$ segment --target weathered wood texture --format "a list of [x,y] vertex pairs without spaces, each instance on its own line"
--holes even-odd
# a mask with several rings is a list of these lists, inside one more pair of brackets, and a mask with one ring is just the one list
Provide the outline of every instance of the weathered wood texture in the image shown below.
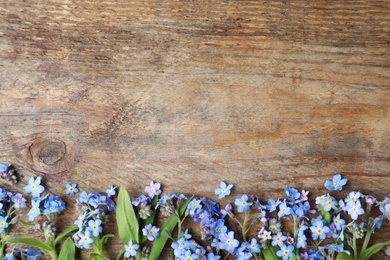
[[[282,197],[285,185],[311,190],[314,197],[326,192],[323,183],[337,172],[350,179],[347,189],[369,193],[381,198],[390,193],[390,1],[268,1],[160,0],[106,1],[48,0],[42,1],[2,0],[0,4],[0,137],[1,161],[14,164],[21,176],[21,182],[15,189],[21,191],[31,176],[42,176],[52,194],[64,195],[65,183],[76,182],[84,191],[103,191],[110,185],[124,185],[135,195],[141,193],[150,180],[163,182],[165,192],[179,191],[187,194],[212,195],[214,189],[222,179],[236,185],[235,196],[244,192],[258,194],[262,197]],[[122,245],[117,239],[112,239],[108,251],[112,259]],[[390,226],[387,221],[377,237],[390,240]],[[76,212],[72,209],[62,217],[64,225],[74,221]],[[71,205],[72,199],[64,196]]]

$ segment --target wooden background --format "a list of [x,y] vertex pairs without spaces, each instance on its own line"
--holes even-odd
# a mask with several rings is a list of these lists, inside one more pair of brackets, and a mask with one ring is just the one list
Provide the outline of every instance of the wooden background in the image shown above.
[[[15,164],[22,181],[13,189],[21,191],[31,176],[42,176],[50,192],[64,197],[71,209],[61,218],[64,226],[72,223],[76,217],[72,198],[65,196],[65,183],[77,182],[80,190],[102,192],[111,185],[125,185],[131,194],[138,195],[151,180],[162,182],[165,191],[208,196],[215,199],[213,191],[221,180],[235,184],[235,194],[254,193],[263,198],[284,196],[283,189],[287,184],[300,189],[310,189],[313,197],[326,192],[323,183],[337,173],[349,178],[348,191],[357,190],[382,198],[390,192],[390,1],[327,1],[131,0],[121,1],[61,0],[1,0],[0,5],[0,161]],[[110,241],[108,257],[115,258],[115,252],[123,246],[116,238]],[[390,239],[390,224],[387,220],[375,237]],[[24,234],[22,230],[14,230],[13,234]],[[109,225],[108,229],[115,232],[115,225]]]

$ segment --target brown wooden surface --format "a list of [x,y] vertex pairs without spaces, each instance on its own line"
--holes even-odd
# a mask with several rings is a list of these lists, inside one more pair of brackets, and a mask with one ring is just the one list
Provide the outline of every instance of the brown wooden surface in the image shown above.
[[[152,0],[148,1],[4,0],[0,3],[0,161],[14,164],[22,178],[16,189],[21,191],[31,176],[42,176],[50,192],[60,195],[71,205],[74,200],[64,195],[66,183],[77,182],[82,191],[104,191],[109,185],[125,185],[133,195],[141,193],[150,180],[162,182],[166,191],[209,196],[221,180],[236,184],[236,194],[255,193],[265,198],[282,196],[285,185],[312,190],[313,197],[326,192],[323,183],[337,172],[350,179],[347,189],[369,193],[381,198],[389,193],[390,153],[390,1],[276,1]],[[390,240],[390,226],[387,220],[376,236]],[[116,238],[110,244],[107,256],[112,258],[122,245]],[[64,226],[74,221],[77,212],[73,208],[61,218]],[[25,231],[13,230],[18,235]]]

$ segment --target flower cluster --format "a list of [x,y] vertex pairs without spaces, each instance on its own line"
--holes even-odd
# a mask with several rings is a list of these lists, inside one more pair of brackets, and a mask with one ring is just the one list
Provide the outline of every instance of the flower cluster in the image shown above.
[[188,229],[184,230],[186,231],[181,232],[180,236],[178,240],[173,242],[171,245],[174,251],[174,256],[178,259],[183,259],[187,260],[194,259],[205,259],[209,260],[220,259],[220,256],[216,255],[215,254],[211,252],[207,252],[205,248],[197,243],[194,239],[191,239],[193,235],[189,234]]
[[[105,207],[110,211],[114,211],[116,206],[115,202],[113,201],[111,197],[116,194],[116,188],[117,187],[113,186],[106,190],[106,196],[99,193],[90,193],[82,192],[77,200],[77,208],[80,214],[74,224],[78,226],[78,230],[73,236],[76,246],[83,248],[90,248],[91,244],[97,239],[99,239],[101,234],[103,233],[103,229],[102,224],[107,223],[107,217],[106,212],[104,208]],[[73,196],[76,191],[76,185],[67,185],[67,193],[72,196]]]
[[26,206],[26,199],[20,193],[12,192],[0,188],[0,234],[5,233],[4,231],[8,228],[9,224],[14,224],[18,219],[18,217],[14,217],[15,208],[16,209],[25,208]]
[[39,250],[34,249],[30,248],[23,248],[17,249],[19,248],[14,247],[12,251],[12,252],[6,254],[3,260],[8,260],[23,259],[34,260],[42,256],[42,252]]
[[[211,241],[208,251],[213,253],[220,254],[224,251],[228,254],[235,255],[237,259],[281,259],[285,260],[298,258],[303,259],[333,259],[338,253],[346,259],[367,259],[375,252],[373,247],[367,248],[372,232],[381,227],[383,218],[390,218],[390,195],[382,201],[378,201],[373,196],[365,195],[360,192],[350,192],[344,200],[338,200],[329,194],[322,195],[316,198],[316,209],[311,208],[308,198],[308,191],[300,191],[287,185],[285,189],[285,198],[275,200],[271,198],[264,203],[256,196],[251,196],[244,194],[236,197],[234,201],[235,210],[231,203],[222,208],[218,203],[205,198],[195,198],[188,204],[188,210],[194,221],[200,223],[202,239]],[[329,191],[341,191],[347,181],[338,174],[331,180],[326,181],[325,186]],[[232,186],[222,182],[219,188],[215,190],[215,194],[222,198],[229,194]],[[284,230],[282,221],[292,220],[293,230]],[[381,214],[375,217],[370,216],[371,210],[374,206],[379,207]],[[229,219],[236,221],[241,229],[237,230],[229,223]],[[364,238],[362,249],[357,250],[357,240]],[[258,229],[257,237],[248,238],[248,233],[253,233],[253,229]],[[244,214],[242,223],[235,215],[234,211]],[[318,250],[308,249],[308,243],[314,246]],[[376,246],[381,248],[390,242],[389,241]],[[299,254],[300,250],[305,251]]]
[[33,222],[35,218],[43,213],[43,214],[47,216],[50,222],[52,222],[52,218],[53,214],[62,212],[67,208],[63,200],[59,197],[54,195],[48,194],[41,196],[41,194],[45,189],[41,184],[41,178],[39,177],[35,178],[31,177],[28,184],[25,188],[26,193],[31,193],[33,197],[31,201],[31,205],[32,207],[28,214],[29,220]]
[[1,178],[6,180],[9,182],[13,183],[13,184],[17,183],[17,178],[16,173],[14,167],[10,164],[0,164],[0,176]]
[[[0,189],[0,259],[36,259],[44,254],[56,259],[75,259],[76,247],[83,249],[92,248],[91,258],[98,260],[106,260],[103,247],[112,234],[104,234],[103,227],[108,220],[108,213],[115,211],[119,237],[124,244],[116,259],[158,260],[169,239],[172,252],[171,259],[198,260],[226,259],[230,256],[240,260],[252,259],[259,260],[277,259],[282,260],[314,260],[337,259],[353,260],[368,259],[384,247],[386,254],[390,255],[390,240],[374,244],[370,243],[371,236],[381,227],[386,219],[390,221],[390,194],[381,200],[360,191],[351,191],[341,198],[339,193],[349,181],[338,174],[323,184],[329,192],[313,199],[315,207],[311,206],[308,191],[298,189],[288,186],[284,188],[284,196],[278,199],[270,198],[264,200],[256,195],[245,194],[235,195],[230,203],[223,205],[207,197],[189,198],[179,193],[162,193],[160,183],[151,182],[145,189],[145,193],[137,197],[131,197],[123,186],[117,191],[117,187],[113,186],[106,190],[106,194],[81,192],[77,200],[76,208],[80,214],[72,225],[58,234],[55,225],[54,216],[66,209],[65,202],[59,197],[51,194],[41,195],[45,191],[41,177],[30,178],[24,190],[27,194],[31,194],[31,209],[26,216],[32,221],[42,214],[46,216],[47,220],[37,224],[24,222],[22,224],[32,226],[44,235],[46,241],[42,242],[34,238],[15,238],[8,235],[9,225],[16,223],[19,218],[14,216],[15,210],[24,207],[29,203],[21,194]],[[214,192],[219,200],[234,194],[233,185],[222,182]],[[200,225],[200,239],[204,241],[198,243],[191,231],[183,226],[187,217]],[[12,176],[14,171],[11,165],[0,165],[0,173],[5,178]],[[79,191],[76,183],[66,185],[65,193],[73,197]],[[33,248],[15,248],[9,253],[4,255],[6,244],[24,244]],[[158,210],[167,221],[161,226],[155,225]],[[61,243],[61,251],[57,252]],[[177,229],[177,235],[172,234]]]

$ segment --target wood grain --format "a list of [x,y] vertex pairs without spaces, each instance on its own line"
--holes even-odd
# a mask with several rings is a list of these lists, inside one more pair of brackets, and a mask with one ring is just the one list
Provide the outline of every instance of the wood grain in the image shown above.
[[[189,194],[214,196],[212,192],[221,180],[236,184],[235,194],[254,193],[264,197],[282,197],[285,185],[312,190],[312,197],[326,192],[323,183],[337,172],[350,179],[348,190],[359,190],[381,198],[389,194],[390,144],[390,1],[286,1],[170,0],[98,1],[56,0],[38,1],[6,0],[0,2],[0,144],[2,161],[14,164],[22,178],[16,189],[21,190],[31,176],[42,176],[51,192],[64,195],[65,183],[77,182],[84,191],[103,191],[110,185],[125,185],[132,194],[139,194],[151,180],[162,182],[166,192],[180,191]],[[122,244],[115,238],[110,244],[107,256],[112,258]],[[63,226],[72,223],[77,213],[71,209],[64,216]],[[390,239],[390,225],[387,221],[377,237]],[[73,200],[64,196],[70,206]],[[109,230],[115,231],[114,225],[109,225]]]

